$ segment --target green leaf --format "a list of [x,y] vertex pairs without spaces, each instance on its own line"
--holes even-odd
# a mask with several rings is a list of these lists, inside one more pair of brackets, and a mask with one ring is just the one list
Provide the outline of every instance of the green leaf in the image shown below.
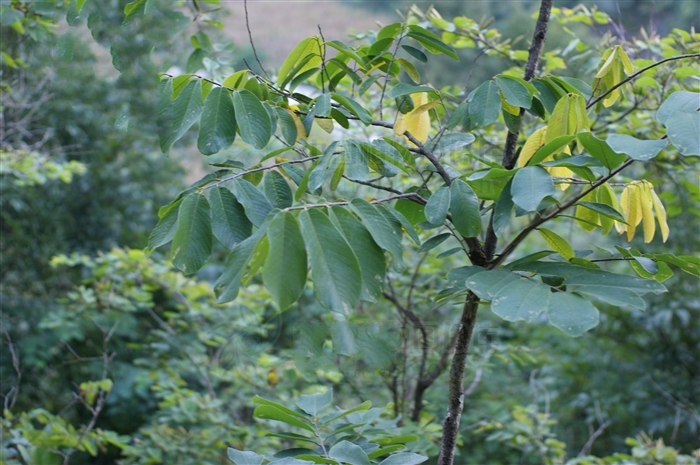
[[657,156],[659,152],[667,147],[668,143],[665,139],[661,140],[640,140],[628,135],[620,134],[612,134],[606,141],[612,150],[618,153],[622,153],[627,155],[634,160],[643,161],[649,160]]
[[255,226],[260,227],[269,213],[274,207],[260,191],[255,186],[245,179],[238,178],[235,181],[236,196],[238,200],[244,207],[247,216]]
[[381,204],[377,206],[378,210],[384,214],[394,225],[401,232],[405,231],[408,235],[417,245],[421,244],[420,239],[411,222],[399,211],[386,204]]
[[326,41],[325,45],[332,47],[356,61],[357,64],[360,65],[360,68],[365,69],[366,62],[363,58],[358,55],[355,51],[350,48],[345,44],[341,42],[336,40]]
[[200,122],[200,130],[197,145],[200,152],[205,155],[211,155],[229,147],[233,143],[236,133],[236,123],[233,102],[229,91],[218,86],[212,90],[205,100]]
[[554,186],[551,175],[543,168],[538,166],[529,166],[519,169],[512,181],[511,192],[513,203],[527,212],[535,212],[544,198],[555,194]]
[[400,453],[398,454],[394,454],[383,460],[379,465],[416,465],[424,462],[429,458],[427,457],[413,453]]
[[182,199],[178,199],[178,200],[169,204],[162,209],[162,215],[160,211],[159,212],[160,219],[149,238],[146,250],[148,254],[152,253],[155,249],[170,242],[173,238],[177,228],[177,224],[179,209]]
[[426,55],[423,52],[416,48],[409,45],[401,45],[401,48],[405,50],[408,54],[415,58],[419,61],[423,63],[427,63],[428,59]]
[[[302,40],[287,57],[283,63],[278,74],[278,86],[282,87],[296,75],[318,66],[322,63],[321,50],[320,44],[322,40],[317,36],[313,36]],[[305,60],[304,66],[300,67],[297,65],[303,60]]]
[[301,413],[288,408],[283,405],[273,401],[268,400],[257,395],[255,395],[252,400],[253,404],[265,405],[274,407],[290,415],[298,417],[298,418],[306,420],[307,417]]
[[295,404],[308,414],[312,416],[317,416],[327,407],[331,404],[333,392],[330,388],[323,393],[319,393],[310,395],[301,395]]
[[[538,282],[522,278],[517,278],[497,292],[492,300],[491,309],[495,314],[508,321],[516,321],[520,320],[531,321],[539,315],[547,306],[551,293],[549,287]],[[480,275],[475,275],[472,279]]]
[[700,112],[686,113],[687,112],[676,111],[667,118],[666,123],[668,137],[672,144],[679,148],[682,155],[687,156],[700,155]]
[[427,86],[416,86],[406,83],[400,82],[390,89],[386,94],[386,98],[396,98],[401,96],[408,95],[415,93],[424,92],[435,92],[434,88]]
[[331,96],[332,99],[340,104],[354,115],[361,121],[366,125],[370,124],[372,120],[371,115],[358,103],[354,100],[350,98],[340,94],[336,93],[332,93]]
[[510,217],[514,208],[511,191],[512,187],[512,177],[504,187],[494,207],[493,220],[493,227],[496,234],[498,237],[504,230],[504,229],[510,225]]
[[401,435],[387,437],[383,437],[371,440],[370,442],[375,443],[381,445],[404,444],[417,441],[421,438],[414,434],[405,434]]
[[266,230],[266,226],[259,229],[247,239],[237,244],[232,250],[228,257],[224,266],[224,271],[216,282],[214,286],[217,296],[217,303],[223,303],[231,301],[237,297],[241,283],[241,279],[246,266],[252,257],[256,249]]
[[278,118],[278,125],[284,139],[289,145],[293,145],[296,143],[298,135],[298,130],[296,122],[293,116],[286,110],[280,107],[274,107]]
[[253,452],[247,451],[240,451],[232,447],[228,447],[227,452],[229,459],[233,461],[235,465],[261,465],[264,457],[257,454]]
[[394,225],[373,205],[361,198],[355,198],[350,203],[351,209],[359,216],[378,246],[392,254],[396,266],[402,267],[401,228]]
[[526,85],[521,82],[521,79],[506,75],[499,75],[494,79],[497,85],[507,102],[511,105],[528,109],[531,107],[532,101],[532,94]]
[[619,154],[612,150],[608,144],[604,141],[595,137],[591,132],[582,132],[577,135],[578,139],[591,156],[601,161],[606,168],[613,169],[620,165],[625,160],[626,156],[622,154]]
[[494,270],[479,272],[466,279],[466,286],[481,299],[491,301],[501,289],[508,287],[519,279],[517,275],[509,271],[502,269],[496,269]]
[[230,249],[250,236],[252,232],[252,224],[245,214],[244,206],[240,204],[231,191],[225,188],[215,187],[209,191],[209,200],[211,208],[212,222],[212,227],[214,235],[223,245]]
[[690,274],[695,276],[700,277],[700,265],[690,260],[696,258],[694,257],[677,256],[672,254],[656,254],[655,256],[657,259],[673,265],[679,268],[683,271]]
[[639,296],[649,293],[659,294],[667,291],[663,285],[655,281],[631,276],[609,273],[591,269],[584,273],[568,277],[563,283],[569,290],[594,296],[614,305],[630,305],[636,308],[643,309],[647,306]]
[[501,168],[490,168],[492,169],[476,172],[469,176],[465,181],[473,188],[479,199],[486,200],[493,200],[495,201],[499,199],[503,190],[515,174],[513,170],[508,170]]
[[600,203],[583,201],[579,201],[577,204],[587,208],[596,212],[604,216],[626,224],[626,222],[622,214],[612,207],[608,205]]
[[418,248],[417,252],[422,253],[426,252],[436,247],[452,236],[452,234],[448,233],[443,233],[435,236],[431,238],[426,241]]
[[407,174],[411,174],[412,172],[406,164],[400,153],[391,145],[382,139],[375,139],[371,145],[367,144],[360,144],[360,147],[373,157],[376,157],[384,163],[397,168]]
[[330,115],[331,107],[331,97],[329,93],[324,93],[315,99],[315,103],[314,112],[317,117],[327,117]]
[[459,61],[459,58],[452,47],[446,44],[442,41],[434,34],[417,25],[410,25],[409,27],[411,31],[406,35],[418,41],[422,45],[431,53],[436,54],[444,54],[450,57],[456,61]]
[[267,405],[260,405],[255,409],[253,413],[256,418],[278,421],[307,430],[313,433],[314,431],[313,427],[308,422],[308,420],[299,418],[301,417],[291,415],[288,413],[273,406]]
[[[433,154],[437,155],[450,152],[461,148],[470,144],[475,140],[475,135],[468,133],[447,133],[442,136],[438,142],[432,149]],[[426,145],[430,146],[430,142]]]
[[292,206],[293,202],[293,194],[285,178],[278,171],[268,171],[263,180],[263,192],[274,208],[284,209]]
[[266,433],[265,436],[268,437],[275,437],[284,439],[288,439],[298,441],[303,441],[311,443],[318,445],[318,444],[314,439],[301,435],[293,433]]
[[242,139],[247,143],[258,149],[263,149],[267,144],[272,134],[272,125],[269,114],[258,98],[248,89],[234,91],[233,96],[236,123]]
[[420,84],[421,78],[420,74],[413,64],[407,60],[401,58],[397,58],[397,60],[403,70],[409,77],[412,80],[417,84]]
[[189,275],[199,270],[208,259],[211,253],[212,243],[211,217],[209,204],[205,196],[201,194],[193,193],[184,198],[179,208],[177,229],[173,238],[171,250],[171,259],[176,267],[182,270],[184,274]]
[[574,337],[580,336],[590,329],[598,325],[599,321],[599,310],[588,301],[575,294],[568,292],[555,292],[550,295],[549,303],[546,310],[550,324],[565,332],[567,334]]
[[564,258],[568,260],[575,256],[574,251],[570,244],[563,238],[552,231],[548,229],[542,228],[538,228],[539,232],[552,249],[556,251],[560,255]]
[[475,89],[472,100],[469,105],[469,116],[475,127],[484,127],[496,121],[501,111],[501,101],[497,84],[492,79],[485,82]]
[[467,237],[476,237],[480,233],[482,228],[479,207],[479,201],[476,195],[470,186],[457,178],[452,184],[450,188],[450,211],[453,225],[462,236]]
[[359,446],[351,443],[348,441],[344,440],[333,445],[328,452],[329,457],[351,465],[370,465],[370,461],[365,451]]
[[696,113],[700,105],[700,93],[685,91],[676,91],[669,96],[662,104],[659,108],[656,114],[656,119],[667,127],[667,119],[675,112]]
[[355,412],[366,411],[372,406],[371,401],[366,401],[355,407],[342,412],[337,415],[333,416],[329,419],[324,419],[323,424],[329,424],[337,420],[345,417]]
[[202,101],[201,80],[197,79],[189,82],[168,107],[169,114],[172,118],[170,127],[167,133],[161,137],[160,142],[161,149],[164,153],[168,153],[174,143],[183,136],[192,125],[199,119],[203,109]]
[[299,216],[303,234],[311,261],[314,292],[320,304],[326,308],[347,314],[357,305],[361,292],[361,271],[357,258],[343,236],[333,225],[329,218],[318,210],[303,210]]
[[450,207],[450,188],[444,186],[437,189],[430,197],[425,207],[425,216],[428,221],[433,224],[438,225],[442,224],[444,222]]
[[278,304],[280,311],[286,310],[290,306],[295,303],[302,294],[305,286],[307,274],[307,257],[303,238],[296,219],[291,212],[280,212],[271,220],[267,234],[269,242],[269,252],[263,271],[263,283]]
[[550,155],[556,152],[577,137],[574,135],[566,135],[557,137],[547,143],[539,149],[535,153],[528,163],[529,166],[534,165],[541,162]]

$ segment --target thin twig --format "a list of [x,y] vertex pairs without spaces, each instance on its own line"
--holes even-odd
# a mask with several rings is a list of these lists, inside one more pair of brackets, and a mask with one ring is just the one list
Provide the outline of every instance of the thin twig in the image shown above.
[[244,0],[245,21],[251,47],[255,58],[263,73],[264,73],[268,80],[271,80],[268,74],[262,64],[258,56],[254,43],[250,27],[249,21],[247,4],[247,0]]
[[[17,379],[15,385],[6,396],[5,403],[5,409],[10,410],[13,408],[17,400],[22,375],[19,358],[17,352],[16,352],[11,338],[4,324],[2,328],[3,333],[7,339],[13,367],[16,373]],[[7,398],[11,399],[9,403]]]

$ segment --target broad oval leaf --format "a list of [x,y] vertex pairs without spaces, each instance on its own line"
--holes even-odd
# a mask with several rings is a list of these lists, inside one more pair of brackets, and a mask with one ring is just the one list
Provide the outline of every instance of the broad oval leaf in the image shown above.
[[293,202],[293,195],[290,187],[285,178],[279,173],[279,172],[272,170],[274,171],[268,171],[263,180],[263,192],[274,208],[284,209],[292,206]]
[[450,188],[450,210],[452,222],[459,233],[465,237],[476,237],[481,232],[482,228],[479,207],[479,199],[469,185],[463,181],[457,179],[452,184]]
[[481,299],[491,301],[497,293],[514,282],[519,279],[517,275],[509,271],[502,269],[493,270],[476,273],[466,279],[466,287],[476,294]]
[[579,141],[590,155],[601,161],[606,168],[613,169],[620,165],[626,159],[625,155],[617,153],[607,144],[607,142],[597,138],[591,132],[582,132],[577,135]]
[[227,452],[229,459],[233,461],[235,465],[261,465],[264,457],[250,451],[240,451],[232,447],[228,447]]
[[169,116],[172,118],[170,127],[168,131],[160,140],[161,149],[164,153],[168,153],[173,144],[184,135],[187,131],[200,117],[203,109],[202,98],[202,85],[200,79],[196,79],[189,82],[170,105],[165,106],[163,110],[169,112]]
[[571,336],[576,337],[581,335],[598,325],[599,321],[599,310],[587,300],[575,294],[568,292],[555,292],[551,294],[547,308],[547,314],[550,324],[556,327]]
[[334,207],[331,211],[331,218],[336,227],[345,237],[348,243],[353,250],[358,260],[362,278],[362,287],[361,300],[368,301],[376,301],[382,294],[382,287],[386,273],[386,264],[383,250],[378,246],[365,226],[343,207]]
[[236,122],[242,139],[247,143],[258,149],[263,149],[267,144],[272,134],[272,125],[269,114],[258,98],[250,91],[243,89],[244,90],[234,91],[233,98]]
[[666,124],[668,137],[672,144],[679,148],[682,155],[687,156],[700,155],[700,112],[695,111],[691,113],[676,111],[671,114],[666,121]]
[[278,304],[281,312],[296,302],[303,292],[305,286],[307,274],[307,258],[304,241],[296,219],[291,212],[279,212],[271,221],[268,227],[267,235],[269,243],[269,253],[263,269],[263,283]]
[[564,258],[568,260],[574,257],[574,251],[571,245],[567,241],[557,234],[550,230],[545,228],[538,228],[539,232],[548,244],[555,251]]
[[622,153],[627,155],[634,160],[645,161],[652,159],[662,150],[666,148],[669,143],[665,140],[640,140],[628,135],[622,134],[612,134],[606,141],[612,150],[618,153]]
[[668,127],[667,122],[668,118],[676,111],[688,113],[696,113],[700,105],[700,93],[685,91],[678,91],[671,94],[662,104],[657,111],[656,115],[656,119],[663,124]]
[[359,446],[348,441],[344,440],[333,445],[328,452],[328,456],[332,458],[351,465],[370,465],[370,461],[365,451]]
[[209,195],[209,202],[211,207],[212,223],[212,229],[215,237],[225,246],[230,249],[250,236],[252,232],[252,224],[246,215],[243,205],[238,201],[230,190],[220,187],[215,187],[210,190]]
[[529,109],[532,103],[532,94],[526,85],[522,83],[521,79],[506,75],[497,75],[495,81],[504,97],[509,104],[514,106]]
[[355,198],[350,203],[351,209],[359,216],[366,227],[379,247],[391,253],[397,266],[402,267],[401,228],[395,226],[373,205],[363,199]]
[[477,127],[484,127],[496,121],[501,111],[501,101],[497,84],[492,80],[488,80],[475,89],[472,100],[469,105],[469,116],[473,124]]
[[329,389],[323,393],[319,393],[310,395],[301,395],[296,403],[298,407],[305,411],[308,414],[312,416],[317,416],[327,407],[331,404],[333,392],[332,389]]
[[331,310],[348,313],[357,305],[361,292],[361,272],[357,258],[343,236],[333,225],[329,218],[319,210],[303,210],[299,216],[302,230],[311,263],[314,292],[321,305]]
[[394,454],[385,459],[381,461],[379,465],[415,465],[420,464],[426,461],[428,457],[413,453],[397,453],[399,454]]
[[541,202],[545,197],[553,195],[555,191],[551,175],[543,168],[537,166],[527,166],[519,170],[512,179],[511,192],[513,203],[528,212],[536,211]]
[[431,224],[439,225],[444,222],[450,207],[450,188],[444,186],[437,189],[430,197],[426,205],[424,210],[426,218]]
[[236,133],[236,123],[235,114],[232,96],[228,90],[221,87],[217,87],[210,92],[205,101],[201,117],[199,135],[197,145],[200,152],[205,155],[211,155],[229,147],[234,141]]
[[516,321],[520,320],[531,321],[535,318],[547,307],[551,293],[549,287],[537,282],[522,278],[517,278],[507,286],[502,288],[492,299],[491,310],[500,317],[508,321]]
[[176,267],[182,270],[184,274],[189,275],[200,269],[210,256],[212,245],[212,236],[210,206],[205,196],[197,193],[193,193],[184,198],[179,208],[177,229],[174,235],[171,250],[171,259]]

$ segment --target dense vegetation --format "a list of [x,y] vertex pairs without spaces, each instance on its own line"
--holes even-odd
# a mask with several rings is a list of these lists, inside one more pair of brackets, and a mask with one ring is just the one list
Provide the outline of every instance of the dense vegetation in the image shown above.
[[[515,21],[498,3],[471,19],[449,9],[407,9],[405,18],[348,44],[313,37],[301,43],[282,65],[254,64],[258,74],[246,70],[257,58],[224,41],[217,28],[218,2],[117,1],[27,2],[2,2],[1,292],[3,344],[0,383],[3,402],[1,463],[185,463],[437,463],[449,428],[455,429],[456,463],[698,463],[700,431],[700,321],[697,240],[700,193],[697,183],[698,58],[700,35],[669,27],[662,37],[651,33],[595,34],[610,27],[610,17],[594,8],[554,8],[540,67],[534,76],[521,77],[532,56],[529,40],[511,41],[518,33],[530,37],[536,21]],[[460,426],[443,420],[456,380],[466,400]],[[199,171],[199,152],[206,154],[205,177],[186,189],[184,169]],[[450,367],[454,346],[465,348],[466,373]],[[458,335],[483,300],[465,346]],[[479,18],[495,15],[510,34]],[[665,25],[690,3],[678,2]],[[529,292],[539,293],[541,300],[527,303]],[[503,306],[498,296],[518,302]]]

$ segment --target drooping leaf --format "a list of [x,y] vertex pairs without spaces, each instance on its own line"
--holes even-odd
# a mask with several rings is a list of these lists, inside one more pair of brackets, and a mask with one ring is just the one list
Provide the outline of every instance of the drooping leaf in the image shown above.
[[212,223],[212,228],[214,235],[222,244],[228,248],[233,247],[250,236],[252,232],[252,224],[247,217],[243,206],[238,201],[230,190],[220,187],[210,188],[209,197],[209,202],[211,207]]
[[179,209],[182,200],[181,198],[176,201],[172,202],[163,209],[162,214],[159,212],[160,219],[156,226],[150,235],[146,251],[149,255],[157,248],[170,242],[173,238],[177,228],[177,224]]
[[214,286],[217,296],[217,302],[220,303],[230,302],[236,298],[240,289],[241,281],[246,266],[252,257],[259,243],[266,233],[266,223],[248,238],[234,246],[226,261],[224,267],[224,271],[216,282]]
[[576,337],[581,335],[590,329],[598,325],[599,319],[599,312],[590,302],[575,294],[568,292],[555,292],[550,295],[549,303],[546,310],[550,324],[558,328],[571,336]]
[[450,188],[444,186],[437,189],[429,198],[424,210],[426,219],[431,223],[438,225],[444,222],[450,207]]
[[251,183],[244,179],[239,178],[235,180],[236,198],[244,207],[247,216],[255,226],[260,227],[264,221],[267,215],[274,207],[262,193]]
[[197,193],[193,193],[184,198],[179,208],[177,227],[171,247],[171,259],[176,267],[182,270],[184,274],[189,275],[198,271],[208,259],[211,253],[212,243],[211,217],[209,204],[205,196]]
[[494,207],[493,224],[494,231],[498,236],[507,227],[510,225],[510,217],[515,206],[512,199],[512,177],[504,187]]
[[[312,36],[301,41],[287,57],[283,63],[278,74],[278,86],[283,87],[296,75],[303,73],[308,70],[319,66],[322,62],[321,38],[318,36]],[[304,64],[300,67],[297,65],[303,60],[305,60]]]
[[236,133],[236,123],[233,102],[230,92],[222,87],[216,87],[210,92],[205,101],[203,111],[201,116],[199,136],[197,144],[200,152],[205,155],[211,155],[229,147],[233,143]]
[[376,244],[371,235],[361,222],[345,209],[340,207],[333,207],[331,211],[331,218],[337,228],[344,236],[358,259],[362,278],[362,287],[361,300],[368,301],[375,301],[381,296],[383,283],[386,273],[386,266],[384,253],[380,247]]
[[314,292],[320,304],[326,308],[347,314],[354,308],[360,298],[362,281],[360,268],[357,258],[343,236],[334,226],[328,217],[318,210],[303,210],[299,216],[303,234],[311,263]]
[[234,106],[236,123],[242,139],[247,143],[258,149],[263,149],[267,144],[272,135],[273,129],[269,114],[258,98],[248,89],[234,91],[233,96],[233,102]]
[[378,246],[387,251],[392,255],[396,266],[401,267],[402,263],[401,228],[394,225],[373,205],[361,198],[355,198],[350,203],[351,209],[358,215]]
[[291,212],[279,212],[271,221],[268,228],[269,251],[263,272],[263,283],[278,304],[281,312],[296,302],[303,292],[305,286],[307,273],[307,258],[304,241],[296,219]]
[[292,206],[293,202],[293,194],[286,180],[279,172],[273,170],[268,172],[263,179],[263,192],[274,208],[284,209]]
[[472,99],[469,106],[469,116],[472,122],[477,127],[483,127],[489,125],[497,120],[501,110],[501,102],[498,85],[492,79],[485,82],[475,89]]
[[199,119],[203,109],[202,98],[202,87],[200,79],[196,79],[189,82],[177,96],[172,104],[167,107],[171,117],[171,123],[170,127],[160,140],[161,149],[164,153],[168,153],[174,143],[181,138],[194,123]]
[[330,94],[332,99],[337,102],[354,115],[361,121],[365,124],[369,124],[372,120],[371,116],[359,103],[352,99],[348,97],[338,93],[334,93]]
[[465,237],[476,237],[480,233],[482,228],[479,207],[479,199],[469,185],[463,181],[456,179],[450,187],[450,210],[452,222],[459,233]]
[[512,179],[511,193],[514,204],[528,212],[535,211],[545,197],[553,195],[555,192],[551,175],[543,168],[537,166],[527,166],[519,170]]

